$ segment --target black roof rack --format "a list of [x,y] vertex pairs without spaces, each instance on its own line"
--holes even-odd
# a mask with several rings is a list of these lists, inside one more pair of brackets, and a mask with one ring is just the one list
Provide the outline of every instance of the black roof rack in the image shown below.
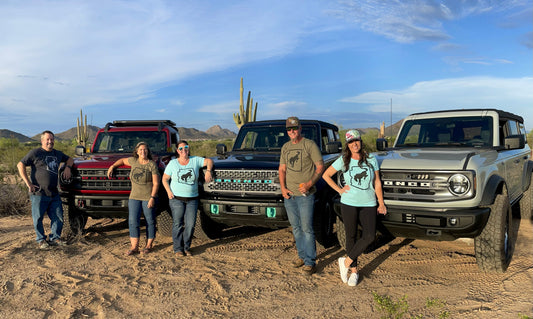
[[110,127],[119,127],[142,126],[158,126],[159,131],[160,130],[164,127],[162,126],[165,125],[171,126],[175,128],[176,124],[173,121],[169,120],[116,120],[112,122],[108,122],[105,126],[105,131],[107,132]]

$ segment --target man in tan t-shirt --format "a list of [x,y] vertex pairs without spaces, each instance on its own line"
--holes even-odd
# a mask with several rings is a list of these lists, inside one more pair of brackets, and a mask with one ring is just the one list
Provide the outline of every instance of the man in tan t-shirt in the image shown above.
[[292,227],[298,253],[298,257],[293,263],[294,267],[303,267],[303,272],[311,276],[316,270],[316,245],[313,224],[314,201],[316,189],[314,185],[320,179],[324,169],[324,165],[321,153],[315,142],[302,136],[302,129],[300,121],[297,117],[289,117],[286,121],[286,129],[290,140],[282,146],[279,170],[279,177],[286,210],[290,223]]

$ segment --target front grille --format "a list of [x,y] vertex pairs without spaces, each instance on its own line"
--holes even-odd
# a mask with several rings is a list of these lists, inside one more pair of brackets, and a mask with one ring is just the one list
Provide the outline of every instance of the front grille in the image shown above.
[[130,170],[129,168],[123,168],[119,169],[114,169],[113,176],[110,180],[107,176],[107,169],[78,169],[78,176],[81,180],[81,188],[84,190],[131,190],[131,183],[129,178]]
[[[460,200],[471,198],[475,195],[474,173],[470,171],[463,171],[459,172],[455,171],[420,172],[406,171],[380,170],[383,190],[384,195],[384,199],[393,200],[421,202],[440,202]],[[450,192],[448,179],[453,175],[459,173],[466,175],[470,181],[470,185],[473,185],[467,193],[461,196],[456,196]]]
[[232,193],[238,193],[239,195],[254,194],[262,194],[266,193],[271,194],[281,194],[281,189],[279,183],[278,170],[229,170],[217,169],[213,178],[213,182],[209,183],[204,183],[203,187],[205,192],[212,192],[229,194]]

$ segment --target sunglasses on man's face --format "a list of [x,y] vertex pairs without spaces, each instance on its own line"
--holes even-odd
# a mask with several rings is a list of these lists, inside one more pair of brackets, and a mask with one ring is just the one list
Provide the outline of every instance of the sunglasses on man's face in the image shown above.
[[293,126],[295,127],[287,127],[286,130],[289,131],[295,131],[299,130],[299,127],[297,126]]
[[186,145],[182,147],[178,147],[179,152],[180,151],[185,149],[189,149],[189,147],[190,146]]

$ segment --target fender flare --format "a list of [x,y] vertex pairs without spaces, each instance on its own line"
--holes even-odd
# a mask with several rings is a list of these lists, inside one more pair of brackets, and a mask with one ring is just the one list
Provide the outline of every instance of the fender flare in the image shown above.
[[502,189],[502,186],[506,184],[504,178],[498,175],[492,175],[487,182],[484,189],[481,201],[479,205],[482,206],[487,206],[493,204],[495,199],[496,195],[497,194],[501,193]]
[[525,172],[524,170],[525,182],[523,185],[523,191],[525,192],[532,185],[529,185],[531,181],[531,176],[533,173],[533,161],[529,160],[525,166],[524,165]]

